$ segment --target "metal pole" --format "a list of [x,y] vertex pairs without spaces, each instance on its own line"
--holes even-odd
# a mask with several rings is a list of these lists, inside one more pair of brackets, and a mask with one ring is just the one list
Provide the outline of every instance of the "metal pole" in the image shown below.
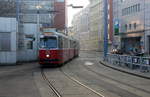
[[[101,47],[100,49],[101,43],[101,24],[102,23],[98,22],[98,47],[99,51],[101,51]],[[99,14],[101,17],[101,12],[99,12]],[[97,9],[100,10],[100,9],[101,8]],[[90,30],[89,29],[89,31],[90,31]],[[100,17],[99,17],[99,18],[100,18]]]
[[108,50],[108,0],[103,0],[104,4],[104,61],[106,59]]
[[19,0],[16,0],[16,17],[17,21],[19,21],[19,17],[20,7],[19,8],[20,4]]
[[37,15],[37,31],[36,35],[37,39],[37,58],[38,56],[38,51],[39,45],[38,47],[39,43],[39,39],[40,29],[40,15],[39,10],[38,8]]

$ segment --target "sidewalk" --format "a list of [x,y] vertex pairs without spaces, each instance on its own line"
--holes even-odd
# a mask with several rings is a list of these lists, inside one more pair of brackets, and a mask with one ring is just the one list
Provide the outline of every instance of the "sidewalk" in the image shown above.
[[150,79],[150,72],[142,72],[138,70],[128,69],[130,68],[125,68],[120,66],[109,64],[109,63],[104,61],[101,59],[100,58],[100,63],[105,66],[119,71],[122,72],[130,74],[136,76],[148,79]]

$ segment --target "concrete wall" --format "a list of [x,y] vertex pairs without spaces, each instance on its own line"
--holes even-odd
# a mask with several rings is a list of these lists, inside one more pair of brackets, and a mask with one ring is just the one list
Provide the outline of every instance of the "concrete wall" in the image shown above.
[[[23,27],[24,39],[24,49],[23,50],[19,50],[17,56],[18,61],[32,61],[37,60],[37,49],[38,51],[37,44],[37,24],[33,24],[28,23],[24,24],[23,23]],[[27,44],[30,40],[31,41],[33,42],[33,49],[28,49]]]
[[0,33],[10,33],[10,42],[11,40],[10,45],[10,50],[8,51],[1,51],[0,49],[0,64],[15,64],[17,61],[16,55],[17,43],[16,44],[17,39],[16,41],[17,37],[16,39],[17,33],[17,22],[15,18],[5,18],[1,17],[0,20]]

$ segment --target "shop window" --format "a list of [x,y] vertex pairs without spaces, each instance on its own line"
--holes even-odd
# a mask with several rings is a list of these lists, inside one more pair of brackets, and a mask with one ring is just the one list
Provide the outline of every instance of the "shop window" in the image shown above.
[[7,33],[3,32],[4,33],[0,33],[0,51],[10,51],[11,49],[11,40],[10,42],[11,37],[11,33]]

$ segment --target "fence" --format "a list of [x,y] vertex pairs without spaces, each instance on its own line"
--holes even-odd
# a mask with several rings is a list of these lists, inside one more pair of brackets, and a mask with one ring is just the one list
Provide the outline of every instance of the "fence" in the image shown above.
[[131,68],[132,69],[137,69],[141,71],[150,71],[150,57],[145,57],[133,56],[123,55],[111,54],[107,54],[107,61],[110,63],[114,65],[118,65]]

